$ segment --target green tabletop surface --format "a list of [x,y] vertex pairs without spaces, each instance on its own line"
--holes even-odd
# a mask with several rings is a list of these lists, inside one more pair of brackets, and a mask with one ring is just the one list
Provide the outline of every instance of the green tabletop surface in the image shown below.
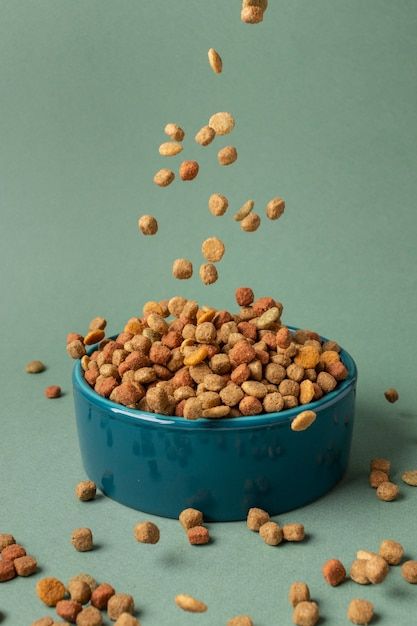
[[[250,614],[256,626],[292,624],[287,594],[291,581],[306,580],[326,626],[349,624],[345,613],[352,597],[372,600],[380,626],[417,625],[417,586],[403,581],[399,567],[392,568],[384,584],[362,587],[349,580],[335,589],[324,583],[320,567],[329,557],[339,558],[349,567],[358,549],[377,550],[381,539],[396,539],[404,545],[407,558],[417,559],[417,489],[401,483],[402,471],[417,468],[417,160],[417,3],[413,0],[270,0],[263,24],[250,26],[240,22],[240,0],[2,0],[0,7],[0,270],[1,289],[0,532],[10,532],[39,560],[39,573],[0,584],[0,625],[29,626],[33,620],[55,612],[43,606],[35,592],[35,582],[45,575],[66,580],[83,571],[134,596],[142,626],[224,625],[235,614]],[[349,472],[340,484],[318,502],[278,517],[278,522],[302,521],[309,537],[298,545],[267,546],[241,522],[209,524],[213,543],[201,548],[189,546],[178,521],[142,515],[103,496],[84,504],[74,498],[74,485],[86,478],[79,452],[71,389],[71,362],[64,350],[68,331],[84,333],[92,316],[106,316],[110,334],[119,331],[129,317],[140,314],[144,301],[182,295],[216,307],[234,310],[234,290],[241,285],[252,286],[258,296],[271,295],[284,303],[284,322],[313,329],[337,341],[355,357],[359,372],[356,419]],[[263,217],[266,202],[278,194],[287,200],[285,213],[276,223],[263,218],[258,232],[243,233],[231,216],[250,197]],[[401,485],[401,497],[393,503],[380,502],[368,484],[369,460],[377,455],[391,459],[393,480]],[[227,246],[216,284],[205,288],[198,278],[201,240],[216,235]],[[194,134],[217,111],[231,111],[237,120],[232,134],[203,149],[194,142]],[[151,182],[156,169],[180,164],[181,158],[198,159],[201,173],[193,183],[176,182],[162,190]],[[183,154],[169,161],[157,154],[166,122],[178,122],[186,132]],[[162,539],[154,547],[134,541],[132,527],[145,518],[159,525]],[[97,548],[88,553],[76,553],[70,542],[71,530],[82,525],[92,528]],[[207,602],[208,612],[198,615],[182,612],[173,602],[176,594],[188,593]],[[173,258],[190,257],[197,270],[192,280],[179,282],[170,275]],[[231,207],[223,217],[213,218],[206,205],[212,192],[228,195]],[[143,213],[156,215],[160,227],[156,237],[142,237],[136,223]],[[239,156],[234,166],[220,167],[215,156],[220,145],[236,144]],[[224,73],[215,76],[207,63],[208,48],[215,47],[224,59]],[[34,358],[46,362],[47,370],[37,376],[25,373],[25,364]],[[62,386],[63,398],[47,401],[42,390],[53,383]],[[390,405],[383,396],[386,388],[397,387],[400,401]]]

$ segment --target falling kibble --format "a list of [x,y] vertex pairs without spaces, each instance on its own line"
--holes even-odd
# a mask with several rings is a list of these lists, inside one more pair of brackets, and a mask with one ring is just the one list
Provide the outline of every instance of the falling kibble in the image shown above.
[[237,149],[233,146],[227,146],[219,150],[217,157],[218,157],[218,161],[220,165],[225,166],[232,164],[237,160]]
[[139,230],[145,235],[155,235],[158,230],[158,222],[153,216],[149,215],[144,215],[139,218],[138,223]]
[[211,213],[215,216],[222,216],[226,212],[229,205],[228,199],[224,195],[217,193],[215,193],[210,196],[208,203],[208,206]]
[[179,142],[183,140],[185,135],[184,131],[181,127],[174,123],[169,123],[165,126],[164,130],[165,134],[169,136],[173,141],[175,141]]
[[206,260],[213,262],[217,262],[221,260],[223,256],[225,251],[225,247],[222,241],[216,237],[211,237],[202,242],[202,253]]
[[208,51],[208,58],[210,66],[212,69],[216,74],[221,74],[223,65],[222,60],[219,54],[214,48],[210,48]]
[[192,161],[188,160],[190,161],[185,161],[181,163],[179,170],[180,178],[184,181],[190,181],[196,178],[198,174],[199,170],[199,165],[196,161]]
[[168,156],[166,157],[174,156],[178,154],[182,151],[183,148],[181,143],[173,141],[169,142],[166,142],[161,144],[159,148],[159,154],[162,156]]
[[233,116],[227,112],[219,112],[212,115],[209,121],[209,126],[215,130],[216,134],[221,136],[229,134],[233,129],[235,125],[235,121]]
[[193,267],[191,261],[186,259],[176,259],[173,264],[172,269],[172,273],[175,278],[182,280],[191,278],[193,271]]
[[200,265],[199,275],[202,281],[205,285],[210,285],[217,281],[218,277],[218,273],[216,267],[210,263]]
[[173,171],[165,168],[160,169],[155,175],[153,180],[155,184],[161,187],[166,187],[171,184],[175,177],[175,175]]

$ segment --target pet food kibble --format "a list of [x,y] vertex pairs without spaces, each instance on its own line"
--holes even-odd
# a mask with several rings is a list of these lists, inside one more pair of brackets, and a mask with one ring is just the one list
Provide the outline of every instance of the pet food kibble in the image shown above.
[[143,543],[154,544],[158,543],[160,536],[160,532],[158,528],[154,523],[145,521],[137,524],[134,529],[134,534],[137,541]]
[[82,605],[74,600],[62,600],[56,603],[56,610],[57,614],[68,622],[72,623],[76,622],[77,615],[82,611]]
[[417,486],[417,470],[410,470],[403,473],[401,479],[402,477],[403,482],[411,486]]
[[34,374],[42,372],[47,368],[45,366],[41,361],[37,360],[33,360],[26,364],[25,369],[26,372],[29,373]]
[[158,230],[158,222],[153,216],[149,215],[144,215],[139,218],[138,222],[138,226],[143,235],[155,235]]
[[230,113],[226,112],[219,112],[212,115],[209,121],[209,126],[214,129],[214,130],[217,135],[225,135],[231,133],[235,125],[235,121],[233,117]]
[[238,156],[236,148],[233,146],[225,146],[219,150],[217,156],[219,165],[226,166],[232,164],[236,161]]
[[13,561],[8,561],[0,560],[0,583],[5,582],[12,579],[16,577],[16,571],[14,566]]
[[92,606],[88,606],[90,607],[85,608],[77,615],[76,624],[78,626],[102,626],[102,616],[99,610]]
[[383,557],[379,555],[375,555],[370,558],[366,560],[366,564],[365,573],[367,577],[372,584],[378,584],[382,582],[386,577],[389,571],[389,566]]
[[61,395],[61,390],[60,386],[56,385],[52,385],[47,387],[44,389],[44,394],[48,399],[52,399],[59,398]]
[[404,549],[402,545],[398,542],[391,540],[384,540],[381,544],[379,549],[379,553],[385,560],[389,565],[399,565],[404,555]]
[[31,626],[54,626],[54,623],[51,617],[47,616],[42,618],[41,618],[32,623]]
[[212,284],[217,281],[218,277],[218,273],[216,267],[211,263],[210,263],[200,265],[199,274],[201,279],[204,284],[208,285]]
[[223,194],[215,193],[210,196],[208,203],[208,206],[211,213],[215,216],[222,216],[226,211],[229,205],[228,200]]
[[22,577],[26,577],[32,575],[36,572],[37,568],[37,563],[36,559],[30,556],[26,555],[27,556],[22,556],[14,560],[13,563],[17,574]]
[[263,400],[263,407],[266,413],[278,412],[282,410],[284,406],[284,402],[282,396],[279,392],[273,392],[266,395]]
[[262,525],[259,529],[259,534],[264,541],[268,545],[275,546],[280,544],[283,539],[283,532],[281,528],[275,522],[269,521]]
[[208,59],[210,66],[212,69],[214,73],[219,74],[222,72],[222,60],[219,54],[214,48],[210,48],[208,51]]
[[114,621],[123,613],[133,614],[134,610],[134,601],[132,596],[128,594],[120,593],[116,593],[109,599],[107,607],[108,616]]
[[83,343],[79,338],[67,343],[66,349],[69,356],[74,359],[78,359],[84,356],[86,353],[85,347]]
[[315,626],[318,622],[320,617],[319,613],[319,609],[317,603],[309,601],[301,601],[296,605],[294,609],[292,618],[293,622],[296,626]]
[[80,552],[84,552],[89,551],[93,549],[93,540],[92,531],[88,528],[76,528],[72,533],[71,538],[71,542],[75,549]]
[[186,594],[180,594],[175,597],[175,602],[178,607],[185,611],[192,612],[205,612],[208,608],[206,604],[202,601],[198,600],[191,596]]
[[206,125],[199,130],[195,136],[195,142],[202,146],[206,146],[210,144],[214,139],[216,135],[215,130],[208,125]]
[[391,467],[391,463],[388,459],[382,458],[375,458],[371,460],[370,467],[371,470],[379,470],[384,472],[389,475],[390,473]]
[[155,174],[153,180],[155,184],[161,187],[166,187],[172,183],[175,177],[174,173],[171,169],[162,168]]
[[173,141],[169,141],[171,142],[166,142],[161,144],[159,148],[159,153],[161,156],[165,156],[169,157],[174,156],[178,154],[182,151],[183,148],[181,143]]
[[91,604],[99,610],[103,610],[107,609],[108,602],[111,597],[115,594],[115,590],[110,584],[106,583],[102,583],[91,593]]
[[233,217],[235,221],[241,221],[249,215],[253,209],[255,204],[253,200],[247,200],[234,215]]
[[210,541],[209,530],[203,526],[193,526],[187,530],[187,535],[190,545],[202,545],[206,544]]
[[75,582],[80,582],[78,581],[85,582],[90,588],[91,592],[92,592],[96,589],[98,585],[95,579],[90,575],[85,573],[81,573],[71,578],[68,583],[68,588]]
[[186,530],[196,526],[201,526],[203,521],[203,516],[202,512],[196,509],[192,508],[187,508],[181,512],[179,516],[179,520],[183,528]]
[[240,223],[241,225],[241,229],[246,232],[252,232],[256,231],[259,227],[261,221],[259,215],[253,212],[250,212]]
[[193,267],[191,261],[184,259],[176,259],[173,264],[172,269],[172,273],[175,278],[182,280],[191,278],[193,271]]
[[343,565],[340,560],[334,559],[329,559],[322,567],[322,573],[324,578],[328,584],[332,586],[336,586],[340,584],[345,580],[346,576],[346,571]]
[[[315,389],[314,385],[310,380],[306,379],[300,383],[300,389],[299,398],[300,404],[307,404],[311,402],[314,398],[315,394]],[[298,365],[294,367],[299,367]]]
[[10,544],[4,548],[1,552],[1,559],[4,561],[13,561],[18,558],[22,557],[26,555],[26,551],[21,545],[17,544]]
[[96,496],[96,485],[93,481],[89,480],[85,480],[78,483],[75,489],[75,493],[77,498],[82,501],[89,501],[93,500]]
[[380,484],[377,488],[376,492],[377,496],[380,500],[388,502],[396,500],[399,494],[399,487],[395,484],[389,481],[387,481]]
[[84,338],[84,345],[92,345],[99,342],[103,339],[105,335],[105,330],[96,329],[94,330],[90,330]]
[[72,600],[78,602],[82,605],[89,602],[92,594],[89,585],[85,581],[79,580],[74,580],[68,584],[68,591]]
[[409,560],[404,563],[401,567],[402,577],[408,582],[412,584],[417,584],[417,560]]
[[165,126],[164,130],[165,134],[169,136],[172,140],[180,142],[184,139],[185,134],[182,128],[176,124],[174,123],[169,123]]
[[208,261],[213,262],[217,262],[221,260],[223,256],[225,251],[225,247],[222,241],[216,237],[211,237],[203,241],[201,251],[202,249],[202,254]]
[[306,583],[297,581],[291,584],[289,591],[288,597],[290,604],[294,607],[301,602],[308,602],[310,599],[310,593],[308,585]]
[[259,532],[260,527],[270,521],[270,515],[264,510],[256,507],[249,509],[247,517],[247,526],[251,531]]
[[260,7],[252,6],[248,6],[241,9],[241,18],[242,22],[249,24],[255,24],[259,23],[263,21],[264,11]]
[[300,523],[291,523],[285,524],[282,528],[283,532],[283,536],[286,541],[295,542],[299,542],[304,540],[305,536],[305,532],[304,525]]
[[141,626],[139,620],[137,619],[132,615],[128,613],[122,613],[116,621],[114,626]]
[[232,618],[227,622],[227,626],[254,626],[254,624],[252,620],[249,616],[245,615],[240,615]]
[[370,582],[366,574],[366,567],[367,559],[355,559],[352,563],[349,574],[351,579],[355,582],[359,584],[364,585],[371,583]]
[[48,577],[42,579],[37,582],[36,586],[36,590],[37,594],[41,601],[48,606],[55,607],[57,603],[65,597],[66,591],[65,587],[62,582],[57,579],[53,577]]
[[356,554],[356,558],[358,559],[367,560],[377,555],[377,553],[372,551],[364,550],[358,550]]
[[266,214],[269,219],[275,220],[281,217],[284,212],[285,206],[285,202],[281,197],[276,197],[269,201],[266,207]]
[[376,489],[381,483],[389,481],[389,476],[384,472],[380,470],[372,470],[369,476],[369,482],[370,486]]
[[353,599],[350,603],[348,607],[347,614],[348,619],[354,624],[367,626],[371,622],[373,618],[374,612],[372,603],[366,600],[362,599]]
[[5,548],[10,545],[15,544],[15,539],[12,534],[6,533],[0,533],[0,552]]
[[199,164],[195,161],[189,160],[181,163],[179,171],[180,178],[184,181],[190,181],[196,178],[198,174],[199,170]]
[[399,395],[397,390],[393,388],[388,388],[384,393],[384,395],[388,402],[393,403],[394,403],[399,399]]
[[312,425],[316,418],[316,412],[309,410],[307,410],[300,413],[292,420],[291,425],[291,429],[294,431],[301,431],[305,430]]

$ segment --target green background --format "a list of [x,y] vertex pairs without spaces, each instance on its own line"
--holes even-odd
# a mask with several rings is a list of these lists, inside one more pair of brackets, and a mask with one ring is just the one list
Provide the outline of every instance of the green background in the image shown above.
[[[375,603],[379,623],[400,626],[414,623],[417,589],[403,581],[396,567],[383,585],[363,588],[349,581],[336,590],[325,585],[319,570],[326,558],[339,557],[349,566],[358,548],[377,549],[380,540],[391,537],[404,543],[408,557],[417,558],[416,526],[417,490],[403,485],[401,499],[391,504],[379,502],[367,484],[369,458],[381,455],[392,459],[394,480],[400,481],[401,471],[417,466],[416,379],[417,256],[416,179],[417,126],[416,51],[417,3],[413,0],[291,0],[271,0],[263,25],[250,26],[240,23],[240,0],[49,0],[3,0],[0,5],[0,204],[1,330],[0,531],[13,533],[40,562],[39,576],[0,585],[0,623],[22,626],[47,613],[33,592],[40,574],[66,579],[83,570],[135,596],[143,626],[223,624],[236,613],[250,613],[257,626],[292,623],[286,592],[292,579],[306,580],[320,604],[324,625],[342,625],[350,598],[366,597]],[[71,394],[71,366],[64,347],[67,331],[84,332],[92,316],[105,315],[114,333],[149,300],[180,294],[223,308],[233,307],[235,287],[250,284],[258,296],[271,295],[283,301],[286,323],[312,328],[340,342],[356,359],[360,375],[352,459],[348,476],[330,495],[303,509],[279,517],[279,522],[303,521],[310,536],[304,544],[268,548],[241,523],[210,525],[214,544],[200,549],[188,546],[177,521],[158,519],[162,540],[154,547],[134,543],[131,527],[144,516],[102,497],[85,505],[74,500],[73,487],[84,475],[78,449]],[[158,157],[165,123],[180,122],[187,134],[182,157],[199,159],[202,171],[193,183],[174,182],[168,189],[158,189],[151,180],[156,169],[181,161]],[[202,239],[219,235],[227,245],[217,284],[204,288],[198,277],[180,284],[169,275],[172,259],[187,255],[198,269]],[[286,198],[287,210],[278,222],[263,221],[257,233],[242,233],[231,215],[246,199],[253,198],[261,215],[266,202],[276,194]],[[237,121],[233,134],[204,149],[194,143],[193,136],[215,111],[232,111]],[[72,528],[91,526],[98,546],[92,553],[78,554],[68,542]],[[181,613],[172,598],[183,591],[206,601],[210,611],[199,616]],[[207,211],[207,198],[214,190],[228,195],[231,207],[224,217],[215,218]],[[156,238],[140,237],[135,221],[143,212],[156,215],[161,226]],[[228,143],[236,144],[240,157],[232,167],[220,168],[216,161],[217,148]],[[207,64],[207,49],[214,45],[224,59],[224,73],[216,77]],[[49,366],[40,376],[28,376],[24,364],[37,357]],[[50,402],[43,397],[44,386],[59,383],[66,395]],[[400,402],[389,406],[382,393],[389,385],[399,389]]]

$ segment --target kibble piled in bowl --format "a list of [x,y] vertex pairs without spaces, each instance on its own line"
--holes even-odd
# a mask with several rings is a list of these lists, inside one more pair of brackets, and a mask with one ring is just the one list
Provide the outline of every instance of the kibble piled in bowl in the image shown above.
[[[196,302],[177,296],[167,301],[145,303],[142,318],[131,318],[116,339],[104,339],[105,320],[98,318],[93,319],[86,337],[72,333],[68,334],[67,353],[74,358],[80,358],[86,382],[99,394],[127,407],[190,419],[231,417],[276,412],[313,402],[336,388],[338,382],[347,378],[348,372],[340,357],[340,347],[333,341],[322,342],[318,334],[308,330],[291,331],[281,323],[282,304],[269,297],[254,299],[253,291],[246,286],[236,289],[236,300],[241,309],[237,314],[200,306]],[[85,346],[100,341],[98,349],[86,356]]]

